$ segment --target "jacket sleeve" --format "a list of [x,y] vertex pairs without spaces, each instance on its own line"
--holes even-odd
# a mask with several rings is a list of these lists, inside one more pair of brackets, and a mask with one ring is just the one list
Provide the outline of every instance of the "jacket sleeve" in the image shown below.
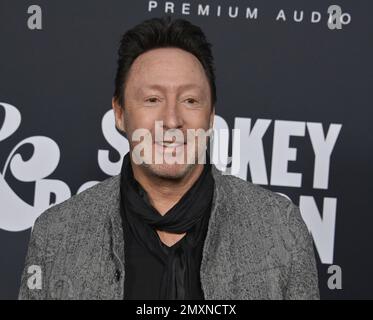
[[47,245],[47,225],[45,217],[47,212],[45,212],[36,219],[31,235],[29,243],[28,250],[26,257],[25,264],[21,279],[21,284],[18,299],[21,300],[37,300],[46,298],[46,279],[47,273],[45,261],[45,256]]
[[320,300],[318,282],[318,276],[312,238],[301,216],[299,208],[291,202],[287,209],[288,225],[292,240],[291,253],[291,262],[285,299],[294,300]]

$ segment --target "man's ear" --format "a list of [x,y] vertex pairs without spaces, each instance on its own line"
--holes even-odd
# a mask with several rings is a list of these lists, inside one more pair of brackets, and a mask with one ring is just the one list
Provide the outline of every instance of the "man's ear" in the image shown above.
[[112,107],[114,112],[115,118],[115,122],[116,128],[120,131],[124,133],[126,132],[124,121],[124,107],[123,107],[120,105],[118,100],[114,97],[112,99]]

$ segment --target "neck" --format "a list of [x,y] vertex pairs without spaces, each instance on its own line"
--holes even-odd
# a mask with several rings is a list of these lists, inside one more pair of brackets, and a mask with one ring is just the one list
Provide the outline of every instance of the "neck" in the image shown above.
[[166,179],[144,171],[137,165],[132,163],[133,172],[135,179],[139,182],[146,192],[153,207],[162,215],[166,214],[182,197],[193,185],[203,171],[204,165],[202,164],[196,164],[193,169],[188,172],[182,179]]

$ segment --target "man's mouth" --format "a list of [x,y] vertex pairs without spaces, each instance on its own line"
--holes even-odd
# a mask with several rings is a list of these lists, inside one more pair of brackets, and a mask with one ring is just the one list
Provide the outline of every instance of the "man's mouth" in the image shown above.
[[182,142],[177,142],[161,141],[156,141],[155,143],[158,145],[163,147],[174,148],[182,146],[186,143]]

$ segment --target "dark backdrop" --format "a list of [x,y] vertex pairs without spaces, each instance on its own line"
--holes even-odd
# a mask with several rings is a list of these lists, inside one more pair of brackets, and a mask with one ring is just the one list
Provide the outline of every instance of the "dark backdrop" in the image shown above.
[[[253,180],[250,165],[246,178],[288,196],[299,206],[302,197],[316,204],[319,216],[305,204],[300,208],[315,239],[322,299],[373,298],[372,226],[371,187],[373,154],[371,129],[373,80],[373,35],[372,4],[368,1],[283,0],[277,1],[188,1],[190,15],[182,14],[182,1],[174,1],[173,17],[183,17],[202,27],[213,46],[216,63],[218,102],[216,112],[232,130],[236,126],[237,118],[251,119],[251,127],[260,119],[272,120],[262,138],[268,183]],[[99,165],[99,150],[108,150],[107,161],[116,164],[120,159],[120,150],[109,142],[102,128],[102,119],[106,113],[109,124],[118,42],[122,33],[144,19],[165,14],[165,1],[155,1],[157,8],[149,10],[149,1],[70,1],[22,1],[0,0],[0,125],[0,298],[13,299],[17,297],[31,224],[22,222],[41,213],[44,203],[51,205],[75,193],[86,181],[102,181],[116,171]],[[290,128],[294,123],[304,133],[289,137],[289,146],[297,150],[296,160],[288,162],[288,171],[302,174],[301,186],[295,186],[286,179],[279,183],[271,180],[273,150],[277,127],[284,120],[288,122],[285,127]],[[329,171],[326,187],[314,186],[315,156],[308,127],[311,122],[321,125],[325,134],[333,123],[341,127],[328,164],[323,166]],[[335,4],[351,16],[351,21],[340,29],[329,29],[327,22],[328,7]],[[342,268],[342,290],[329,290],[327,269],[333,263]],[[30,5],[39,5],[42,10],[42,30],[29,30],[27,22],[32,13],[27,12]],[[246,7],[259,9],[257,19],[245,19]],[[198,15],[198,4],[210,6],[210,15]],[[228,16],[228,6],[239,7],[239,15],[234,18]],[[304,11],[303,22],[293,21],[294,10]],[[311,23],[311,11],[321,12],[321,22]],[[41,158],[32,162],[35,145],[40,145]],[[275,20],[282,8],[288,20]],[[43,182],[47,190],[59,190],[51,193],[40,191]],[[216,15],[217,5],[221,5],[221,16]],[[317,226],[323,230],[316,241]],[[249,141],[242,136],[242,149]],[[31,164],[23,168],[20,159]],[[337,204],[335,210],[325,203]],[[34,176],[27,177],[28,172],[35,172]],[[330,253],[320,254],[320,249]],[[54,161],[56,166],[47,168]]]

